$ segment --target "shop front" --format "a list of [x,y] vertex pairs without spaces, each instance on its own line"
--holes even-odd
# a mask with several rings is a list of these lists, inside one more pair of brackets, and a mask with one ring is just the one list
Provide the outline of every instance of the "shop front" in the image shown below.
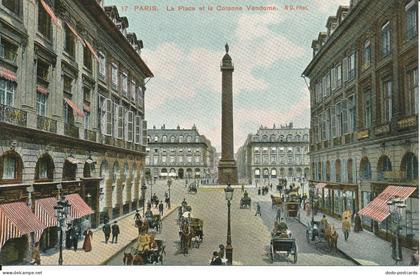
[[403,212],[399,225],[400,230],[399,233],[402,245],[406,247],[411,248],[418,246],[419,236],[418,232],[419,216],[419,209],[418,186],[400,185],[391,185],[383,183],[375,183],[371,183],[372,193],[366,192],[362,192],[362,201],[363,208],[359,213],[362,217],[364,228],[375,233],[379,237],[391,241],[395,238],[397,224],[395,216],[390,214],[387,202],[391,199],[397,197],[402,198],[406,206]]
[[329,182],[323,182],[311,181],[315,188],[315,203],[317,207],[323,212],[338,219],[340,219],[344,211],[349,210],[355,213],[357,209],[358,202],[357,193],[357,185],[353,184],[346,184],[342,183],[338,184]]

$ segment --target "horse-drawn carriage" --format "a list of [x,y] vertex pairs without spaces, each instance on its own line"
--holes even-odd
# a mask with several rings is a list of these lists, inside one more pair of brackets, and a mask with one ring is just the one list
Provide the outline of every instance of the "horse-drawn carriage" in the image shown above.
[[136,246],[131,248],[131,252],[124,252],[123,264],[128,265],[136,265],[155,264],[159,263],[163,264],[163,260],[165,252],[165,246],[163,240],[155,240],[155,235],[151,234],[144,233],[139,235]]
[[276,205],[276,207],[280,207],[282,205],[283,201],[281,197],[279,196],[277,196],[271,195],[272,204],[272,208],[274,208]]
[[189,184],[188,189],[188,193],[195,193],[193,194],[197,193],[197,184],[194,182],[193,182]]
[[294,187],[296,188],[292,188],[286,191],[286,198],[285,207],[287,215],[287,217],[297,217],[299,209],[300,202],[299,199],[299,187]]
[[251,209],[251,198],[249,197],[247,192],[245,190],[244,196],[241,198],[240,203],[240,208],[243,209],[243,208],[247,208]]
[[298,250],[296,242],[296,240],[292,238],[284,238],[276,236],[271,239],[270,246],[270,258],[273,263],[277,256],[284,255],[288,258],[291,254],[293,257],[293,263],[297,263]]
[[179,235],[180,239],[180,249],[181,253],[185,255],[188,254],[188,249],[193,248],[191,247],[199,248],[199,247],[203,240],[203,221],[197,218],[188,217],[183,219],[180,225]]
[[151,210],[147,210],[145,214],[146,219],[148,224],[148,228],[151,229],[153,229],[160,233],[161,233],[162,229],[162,223],[161,216],[158,214],[153,214]]
[[338,234],[335,229],[335,227],[331,225],[326,221],[325,222],[319,221],[312,221],[308,223],[306,230],[306,238],[308,243],[314,243],[315,245],[324,244],[322,243],[327,244],[331,251],[332,247],[333,248],[337,249],[337,244]]

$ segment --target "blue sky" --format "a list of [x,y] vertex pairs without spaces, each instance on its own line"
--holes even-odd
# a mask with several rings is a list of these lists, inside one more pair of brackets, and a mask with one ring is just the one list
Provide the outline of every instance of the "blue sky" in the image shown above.
[[[221,137],[221,81],[220,62],[224,54],[224,46],[227,41],[235,67],[234,76],[234,111],[235,151],[243,144],[248,134],[256,132],[260,125],[271,127],[293,121],[296,127],[309,127],[310,115],[309,94],[301,74],[312,57],[311,43],[325,27],[328,16],[335,14],[339,5],[349,5],[349,0],[208,0],[106,0],[105,5],[117,5],[121,16],[127,16],[129,20],[129,31],[136,33],[138,38],[143,40],[144,46],[142,57],[156,76],[147,83],[146,100],[146,117],[150,128],[154,125],[159,128],[163,123],[168,128],[175,128],[178,124],[182,128],[189,128],[195,123],[200,133],[208,137],[216,148],[220,151]],[[166,6],[199,6],[242,6],[244,11],[220,11],[168,12]],[[268,5],[277,7],[277,11],[246,11],[246,5]],[[158,10],[153,12],[135,11],[135,5],[150,5],[157,6]],[[286,10],[285,5],[306,6],[307,10]]]

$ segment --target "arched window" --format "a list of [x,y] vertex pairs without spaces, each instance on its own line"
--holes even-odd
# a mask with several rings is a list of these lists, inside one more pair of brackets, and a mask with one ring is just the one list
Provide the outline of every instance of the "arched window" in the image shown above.
[[198,143],[200,140],[199,136],[196,136],[195,138],[195,142]]
[[289,142],[293,141],[293,137],[290,133],[289,135],[287,135],[286,141]]
[[378,180],[383,180],[390,177],[387,172],[388,172],[392,171],[392,167],[391,162],[388,156],[384,155],[383,155],[379,158],[378,163],[377,170],[378,176]]
[[341,162],[338,158],[335,162],[335,168],[336,182],[341,182]]
[[175,136],[171,136],[170,138],[170,142],[173,143],[175,142]]
[[263,135],[262,140],[263,142],[267,142],[268,140],[268,136],[267,135]]
[[149,136],[147,136],[147,141],[148,143],[151,142],[151,137]]
[[183,136],[181,136],[183,135],[179,136],[179,142],[182,143],[183,141]]
[[369,161],[367,157],[363,157],[360,163],[360,174],[361,178],[366,180],[370,180],[372,176],[371,170],[371,166]]
[[165,135],[163,136],[162,137],[162,142],[167,142],[167,136]]
[[276,178],[277,176],[277,170],[274,168],[272,168],[271,171],[271,178]]
[[300,135],[296,135],[295,137],[295,141],[298,142],[302,141],[301,140],[301,136]]
[[272,134],[270,138],[271,143],[272,142],[275,142],[276,140],[276,135]]
[[50,155],[48,154],[43,154],[38,160],[36,164],[35,171],[35,180],[38,181],[53,181],[54,164],[52,159]]
[[9,151],[5,153],[4,153],[0,160],[0,178],[2,182],[13,182],[11,183],[20,182],[22,179],[23,163],[21,157],[14,151]]
[[254,171],[255,178],[260,178],[260,169],[258,168],[257,167]]
[[264,168],[263,171],[263,178],[268,178],[269,176],[269,172],[268,168]]
[[120,174],[119,162],[115,161],[113,166],[113,170],[112,177],[113,184],[116,184],[116,182]]
[[154,142],[158,142],[159,138],[158,136],[154,136]]
[[347,168],[348,182],[351,183],[353,182],[353,163],[352,159],[348,159],[347,164]]
[[417,157],[411,152],[407,152],[404,156],[401,163],[401,170],[403,173],[403,179],[408,180],[416,180],[418,177],[418,162]]
[[91,177],[91,164],[90,164],[86,162],[85,161],[83,172],[83,176],[84,178],[88,178]]
[[308,141],[308,136],[306,133],[303,137],[303,141]]
[[187,142],[191,142],[192,141],[192,137],[190,136],[191,135],[187,136]]
[[289,168],[288,171],[288,177],[293,177],[293,168]]
[[129,167],[127,161],[124,165],[124,174],[127,178],[129,174]]
[[74,180],[76,179],[77,165],[77,160],[72,157],[70,157],[66,159],[63,166],[63,177],[62,175],[63,180]]
[[279,139],[281,143],[282,142],[284,141],[284,136],[282,135],[281,134]]

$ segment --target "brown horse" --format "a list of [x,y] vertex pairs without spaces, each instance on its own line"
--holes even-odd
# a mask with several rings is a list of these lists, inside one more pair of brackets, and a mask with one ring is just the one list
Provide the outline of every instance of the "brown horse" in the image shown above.
[[133,263],[133,256],[131,252],[126,253],[125,251],[124,254],[123,261],[124,265],[132,265]]
[[327,240],[330,250],[335,249],[336,252],[337,250],[337,246],[338,234],[336,230],[335,231],[335,227],[327,223],[325,231],[325,239]]
[[133,259],[133,265],[143,265],[145,264],[144,261],[143,257],[139,254],[136,254]]

